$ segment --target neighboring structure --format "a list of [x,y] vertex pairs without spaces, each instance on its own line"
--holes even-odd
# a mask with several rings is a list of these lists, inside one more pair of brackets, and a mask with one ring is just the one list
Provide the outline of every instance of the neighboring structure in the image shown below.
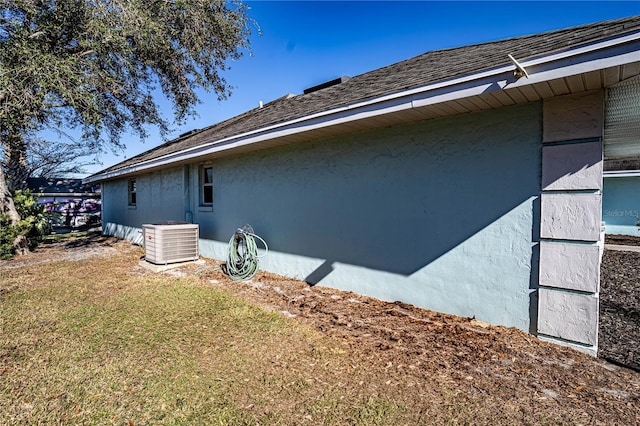
[[[518,328],[591,353],[597,351],[599,272],[601,253],[603,153],[608,156],[607,134],[621,134],[611,155],[616,158],[640,157],[637,128],[610,118],[620,105],[608,93],[640,75],[640,16],[528,36],[432,52],[351,78],[342,78],[295,96],[289,95],[221,123],[188,134],[100,172],[85,181],[103,183],[103,232],[136,240],[143,223],[182,219],[200,225],[200,254],[224,260],[229,239],[236,229],[248,222],[270,245],[269,255],[261,260],[264,269],[310,282],[350,290],[388,300],[401,300],[418,306]],[[636,109],[640,91],[635,92]]]
[[606,224],[606,234],[640,236],[640,160],[636,161],[606,161],[605,166],[603,190],[603,219]]
[[74,228],[79,228],[87,226],[99,226],[101,221],[101,203],[100,184],[84,184],[81,179],[59,178],[27,178],[27,187],[33,193],[38,195],[38,203],[45,206],[53,227]]

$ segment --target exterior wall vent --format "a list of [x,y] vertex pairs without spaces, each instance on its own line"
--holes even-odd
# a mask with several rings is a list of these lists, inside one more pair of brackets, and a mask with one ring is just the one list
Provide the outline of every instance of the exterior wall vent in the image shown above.
[[328,81],[312,87],[305,89],[304,89],[303,93],[306,94],[318,91],[335,85],[343,83],[349,80],[351,78],[347,76],[343,76],[336,79]]
[[193,224],[178,222],[163,222],[165,223],[149,224],[143,225],[143,233],[145,253],[145,260],[151,263],[164,265],[174,263],[197,260],[199,256],[198,249],[198,241],[199,229],[197,224]]
[[190,136],[194,134],[199,132],[201,130],[199,129],[193,129],[179,135],[177,139],[184,138],[188,136]]

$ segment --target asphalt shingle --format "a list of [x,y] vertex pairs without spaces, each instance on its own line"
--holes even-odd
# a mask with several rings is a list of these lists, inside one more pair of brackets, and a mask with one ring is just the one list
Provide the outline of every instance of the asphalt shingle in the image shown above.
[[115,165],[98,173],[105,173],[211,142],[269,126],[359,102],[481,72],[510,64],[508,53],[520,60],[529,59],[604,40],[640,29],[640,16],[636,16],[542,33],[459,47],[428,52],[412,58],[353,77],[339,84],[310,93],[289,97],[285,96],[267,104],[211,126],[178,138]]

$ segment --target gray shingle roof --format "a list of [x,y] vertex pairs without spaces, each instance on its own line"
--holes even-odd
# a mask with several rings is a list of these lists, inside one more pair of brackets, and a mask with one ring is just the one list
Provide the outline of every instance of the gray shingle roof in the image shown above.
[[219,123],[173,140],[122,162],[100,172],[108,172],[214,141],[350,104],[492,69],[510,64],[507,54],[511,54],[519,60],[529,59],[579,46],[601,41],[630,32],[640,30],[640,16],[636,16],[531,35],[517,37],[496,41],[428,52],[412,58],[356,76],[340,84],[310,93],[291,97],[286,96]]
[[62,194],[81,193],[96,193],[96,185],[83,184],[82,179],[60,178],[32,178],[27,178],[27,187],[34,193]]

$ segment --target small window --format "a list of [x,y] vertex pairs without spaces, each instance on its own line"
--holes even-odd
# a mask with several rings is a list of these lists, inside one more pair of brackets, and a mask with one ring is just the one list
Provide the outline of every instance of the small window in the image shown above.
[[128,202],[129,206],[136,206],[137,201],[136,190],[136,179],[130,179],[128,182]]
[[200,175],[201,189],[201,205],[209,206],[213,206],[213,167],[209,166],[202,166]]

